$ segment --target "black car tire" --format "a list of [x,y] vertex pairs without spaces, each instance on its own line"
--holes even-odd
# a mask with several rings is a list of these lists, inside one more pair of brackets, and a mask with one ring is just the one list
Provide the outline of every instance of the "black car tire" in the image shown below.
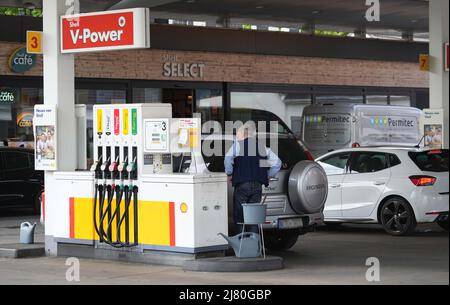
[[35,213],[40,215],[41,211],[42,193],[43,192],[39,192],[34,198],[33,203],[33,207],[32,205],[33,211]]
[[381,208],[380,215],[380,221],[385,231],[391,235],[396,236],[406,236],[410,235],[415,232],[416,226],[417,228],[417,223],[414,212],[409,203],[405,199],[398,197],[394,197],[389,199],[385,202]]
[[288,250],[294,246],[297,243],[299,234],[298,230],[279,230],[271,232],[271,231],[265,233],[264,239],[265,243],[265,247],[270,250],[279,251],[283,251]]
[[449,221],[445,221],[447,222],[439,222],[438,225],[444,230],[448,232],[449,230]]

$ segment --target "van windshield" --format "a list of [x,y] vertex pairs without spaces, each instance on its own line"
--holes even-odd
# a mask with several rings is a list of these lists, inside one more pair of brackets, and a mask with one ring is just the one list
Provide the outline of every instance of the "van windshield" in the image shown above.
[[332,148],[345,146],[351,142],[351,126],[352,118],[350,114],[308,114],[304,116],[304,128],[303,133],[306,144],[310,147],[327,147]]
[[418,166],[420,170],[430,172],[449,172],[449,150],[433,150],[425,152],[410,152],[409,155],[413,162]]

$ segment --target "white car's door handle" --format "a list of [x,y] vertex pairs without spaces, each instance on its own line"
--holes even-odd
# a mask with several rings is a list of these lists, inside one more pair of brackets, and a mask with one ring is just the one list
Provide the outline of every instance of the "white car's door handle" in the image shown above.
[[337,188],[341,187],[341,184],[330,184],[330,188]]
[[272,177],[271,179],[270,177],[270,182],[275,182],[279,181],[279,178]]
[[374,185],[379,186],[385,185],[387,183],[382,181],[381,181],[378,181],[374,182]]

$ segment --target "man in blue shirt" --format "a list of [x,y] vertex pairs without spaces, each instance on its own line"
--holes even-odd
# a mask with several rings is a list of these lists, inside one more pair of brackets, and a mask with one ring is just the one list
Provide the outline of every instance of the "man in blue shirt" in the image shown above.
[[[238,224],[243,224],[243,211],[242,204],[251,203],[260,203],[262,199],[262,185],[268,186],[270,178],[275,177],[281,169],[282,162],[274,152],[259,143],[256,137],[256,129],[254,123],[247,123],[239,129],[237,134],[237,138],[233,145],[227,153],[224,160],[226,174],[230,177],[234,190],[234,201],[233,218],[237,229],[242,231],[242,227]],[[249,226],[248,231],[258,233],[257,226]]]

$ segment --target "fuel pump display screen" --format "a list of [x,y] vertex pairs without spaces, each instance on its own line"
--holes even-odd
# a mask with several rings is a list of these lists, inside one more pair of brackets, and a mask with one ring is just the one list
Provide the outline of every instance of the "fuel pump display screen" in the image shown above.
[[144,120],[145,140],[144,146],[145,148],[145,152],[157,152],[164,153],[169,151],[169,119],[152,119],[150,120]]

